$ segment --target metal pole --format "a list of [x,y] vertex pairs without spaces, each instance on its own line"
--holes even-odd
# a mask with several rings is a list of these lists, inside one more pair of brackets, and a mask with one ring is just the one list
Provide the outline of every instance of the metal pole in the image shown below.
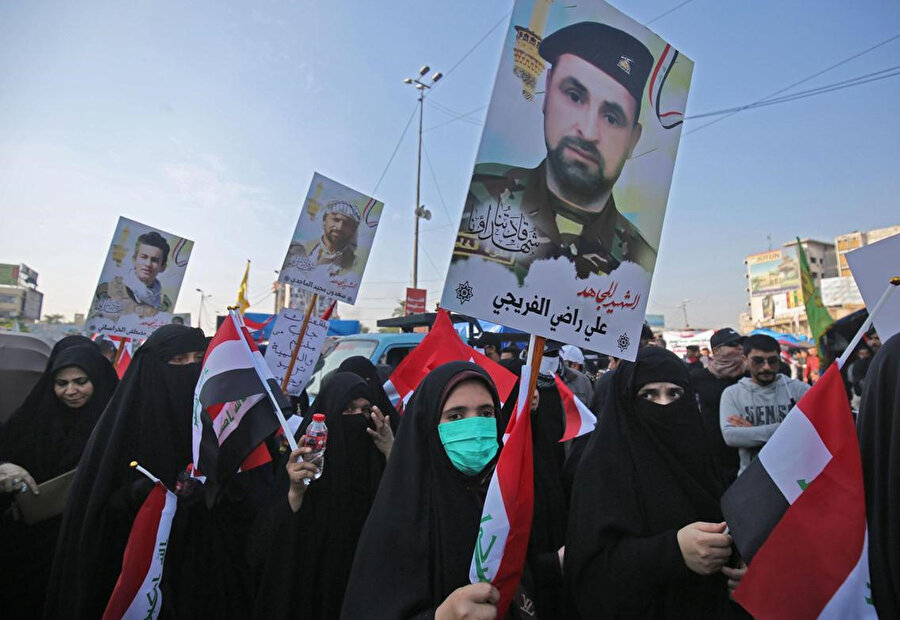
[[412,276],[413,288],[417,288],[418,245],[419,243],[419,217],[420,195],[421,160],[422,146],[423,107],[425,88],[420,88],[419,104],[420,112],[419,117],[418,140],[417,167],[415,208],[414,211],[415,222],[414,231],[414,244],[413,267]]

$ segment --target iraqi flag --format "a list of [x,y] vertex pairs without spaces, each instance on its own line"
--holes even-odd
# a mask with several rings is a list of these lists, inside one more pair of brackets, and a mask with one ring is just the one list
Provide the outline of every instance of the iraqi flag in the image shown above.
[[470,582],[490,582],[501,592],[497,608],[497,618],[504,618],[521,579],[530,535],[534,503],[533,462],[533,450],[530,417],[530,396],[528,390],[531,368],[523,366],[517,403],[504,435],[504,445],[488,488],[470,570]]
[[158,617],[162,604],[162,595],[160,587],[172,521],[177,507],[177,497],[161,483],[157,482],[138,512],[132,527],[122,561],[122,569],[103,616],[103,620],[154,620]]
[[593,431],[596,426],[597,418],[590,410],[568,387],[559,376],[555,374],[555,383],[561,399],[565,416],[565,430],[559,442],[564,442]]
[[120,380],[124,375],[131,362],[133,355],[133,343],[132,339],[127,337],[110,335],[106,337],[116,344],[117,354],[117,358],[115,366],[115,370]]
[[722,511],[738,549],[750,567],[733,597],[756,618],[853,618],[876,617],[869,587],[867,526],[861,462],[856,431],[837,362],[833,364],[790,412],[756,458],[722,497]]
[[454,329],[447,310],[440,309],[431,330],[421,342],[398,365],[384,385],[385,392],[396,408],[401,410],[424,377],[432,370],[440,365],[454,361],[470,361],[480,366],[489,374],[496,385],[501,402],[505,402],[516,383],[517,377],[502,366],[466,344]]
[[197,470],[215,486],[221,486],[237,472],[261,465],[272,460],[263,442],[279,428],[279,423],[266,392],[265,382],[284,410],[291,408],[245,326],[238,327],[233,316],[223,322],[207,349],[198,383],[195,390],[192,420],[192,438],[193,462]]

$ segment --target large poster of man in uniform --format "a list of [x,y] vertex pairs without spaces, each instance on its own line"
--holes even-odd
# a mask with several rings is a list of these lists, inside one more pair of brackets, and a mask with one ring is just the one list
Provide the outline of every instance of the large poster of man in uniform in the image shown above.
[[279,281],[304,289],[351,304],[355,301],[384,204],[317,173],[314,176],[279,276]]
[[674,167],[693,63],[649,30],[600,0],[568,4],[545,0],[516,1],[443,293],[443,307],[547,337],[631,360],[636,355]]
[[165,232],[120,216],[84,328],[86,332],[122,336],[134,339],[146,339],[158,327],[172,322],[174,308],[193,246],[193,241]]

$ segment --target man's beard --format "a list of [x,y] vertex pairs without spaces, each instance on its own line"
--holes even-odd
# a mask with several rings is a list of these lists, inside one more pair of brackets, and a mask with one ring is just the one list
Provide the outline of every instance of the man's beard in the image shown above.
[[[548,151],[548,162],[557,181],[560,189],[564,194],[564,198],[577,204],[588,204],[593,202],[609,191],[617,179],[607,179],[603,172],[605,163],[601,154],[593,143],[581,140],[572,136],[565,136],[559,142],[556,147]],[[567,146],[572,146],[588,154],[595,162],[598,169],[593,173],[585,162],[571,159],[564,151]]]
[[342,251],[347,247],[350,241],[350,238],[339,233],[330,232],[326,232],[325,236],[333,251]]

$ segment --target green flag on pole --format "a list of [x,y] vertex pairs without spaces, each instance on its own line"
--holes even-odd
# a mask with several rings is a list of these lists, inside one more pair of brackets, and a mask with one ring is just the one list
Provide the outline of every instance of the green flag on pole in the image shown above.
[[834,321],[822,302],[820,290],[816,286],[810,270],[806,255],[799,238],[797,238],[798,258],[800,264],[801,280],[801,289],[809,326],[820,353],[822,357],[820,338]]

